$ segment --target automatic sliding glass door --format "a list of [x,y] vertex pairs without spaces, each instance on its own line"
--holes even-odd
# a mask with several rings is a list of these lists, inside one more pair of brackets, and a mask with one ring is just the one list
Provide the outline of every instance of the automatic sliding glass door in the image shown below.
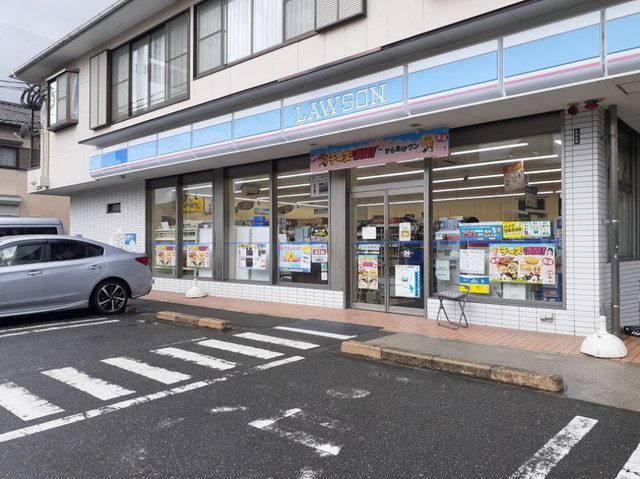
[[351,290],[352,306],[356,308],[421,314],[424,310],[424,195],[421,189],[390,189],[371,192],[352,194],[351,269]]

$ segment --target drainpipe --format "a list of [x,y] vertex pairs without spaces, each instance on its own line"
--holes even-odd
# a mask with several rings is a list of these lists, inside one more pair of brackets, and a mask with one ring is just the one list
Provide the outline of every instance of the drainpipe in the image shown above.
[[618,124],[617,105],[609,105],[609,132],[610,150],[609,205],[610,246],[611,278],[611,314],[612,334],[620,337],[620,310],[619,245],[618,178]]

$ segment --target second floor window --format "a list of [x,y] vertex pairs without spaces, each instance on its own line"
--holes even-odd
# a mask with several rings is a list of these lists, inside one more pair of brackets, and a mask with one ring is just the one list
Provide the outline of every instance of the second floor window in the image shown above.
[[206,73],[277,45],[285,41],[314,30],[315,26],[315,0],[207,0],[196,7],[196,71],[198,75]]
[[161,105],[186,98],[188,94],[189,69],[188,64],[188,15],[185,13],[173,19],[151,32],[111,52],[111,117],[114,122]]
[[78,71],[66,71],[48,82],[48,119],[49,129],[53,131],[78,123]]

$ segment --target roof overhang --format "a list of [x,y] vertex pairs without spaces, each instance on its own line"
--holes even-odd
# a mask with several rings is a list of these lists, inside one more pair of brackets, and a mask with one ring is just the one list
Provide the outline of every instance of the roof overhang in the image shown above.
[[563,0],[561,7],[556,0],[526,0],[504,8],[448,26],[393,43],[389,45],[288,77],[187,108],[183,108],[163,116],[139,122],[131,126],[87,138],[78,143],[101,147],[116,144],[228,113],[308,91],[311,84],[315,88],[333,84],[461,47],[496,38],[496,31],[504,35],[586,12],[596,10],[618,3],[623,0]]
[[175,0],[117,0],[112,5],[47,48],[18,68],[13,73],[14,77],[29,83],[40,83],[49,76],[104,43],[110,40],[117,34],[137,25],[164,8],[172,4]]

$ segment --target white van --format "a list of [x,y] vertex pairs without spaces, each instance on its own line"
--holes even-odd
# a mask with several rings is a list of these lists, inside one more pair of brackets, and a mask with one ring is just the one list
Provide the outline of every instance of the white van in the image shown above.
[[35,234],[65,234],[61,220],[54,218],[35,218],[31,217],[27,218],[15,217],[0,217],[0,237]]

